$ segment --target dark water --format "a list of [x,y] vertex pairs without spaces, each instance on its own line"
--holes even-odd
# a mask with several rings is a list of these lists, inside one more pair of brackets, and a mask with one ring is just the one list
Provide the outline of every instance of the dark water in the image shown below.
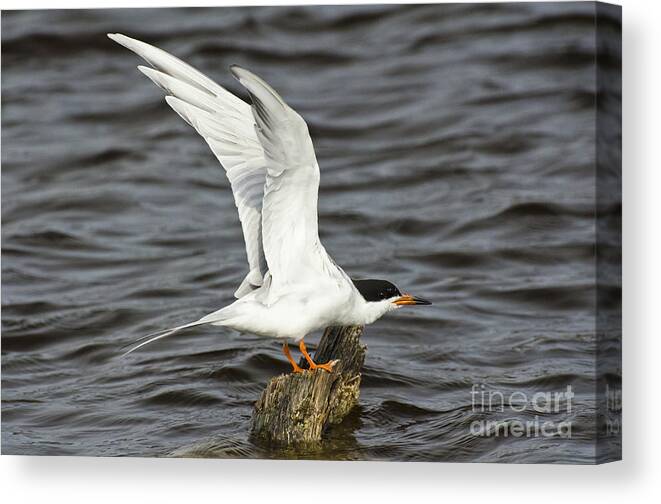
[[[258,457],[526,462],[591,462],[595,454],[595,223],[594,7],[588,3],[471,5],[3,12],[2,21],[2,452],[8,454]],[[264,76],[308,122],[321,168],[320,233],[326,248],[351,276],[388,278],[404,289],[434,301],[429,309],[401,310],[367,328],[363,340],[369,347],[359,407],[315,451],[285,452],[257,445],[248,437],[252,405],[269,378],[289,370],[278,342],[216,328],[199,329],[120,359],[118,348],[143,334],[197,318],[228,303],[247,270],[241,232],[227,180],[202,139],[166,106],[159,91],[135,69],[139,59],[104,36],[118,31],[168,49],[245,98],[226,68],[236,62]],[[537,392],[562,393],[569,385],[575,394],[569,410],[539,414],[528,403],[499,411],[483,411],[472,390],[497,392],[519,404]],[[531,420],[571,423],[571,435],[481,436],[471,433],[473,422]]]

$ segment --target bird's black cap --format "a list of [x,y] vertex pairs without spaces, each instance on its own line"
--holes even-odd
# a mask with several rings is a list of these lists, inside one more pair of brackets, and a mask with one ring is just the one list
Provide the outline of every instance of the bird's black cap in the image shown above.
[[397,287],[389,281],[374,279],[367,279],[363,280],[352,280],[355,286],[365,300],[374,302],[379,301],[397,296],[401,296],[401,293]]

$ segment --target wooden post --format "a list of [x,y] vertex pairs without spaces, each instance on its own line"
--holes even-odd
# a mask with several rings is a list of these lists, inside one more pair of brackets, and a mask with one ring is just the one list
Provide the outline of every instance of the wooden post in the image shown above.
[[[320,441],[325,428],[329,425],[339,423],[358,402],[361,371],[365,358],[366,346],[360,343],[360,337],[363,331],[362,325],[348,327],[330,327],[326,329],[313,358],[316,362],[323,363],[337,359],[338,361],[330,373],[322,370],[308,371],[281,375],[271,379],[254,407],[252,430],[253,436],[270,443],[289,446]],[[308,364],[302,357],[300,366],[306,370]]]

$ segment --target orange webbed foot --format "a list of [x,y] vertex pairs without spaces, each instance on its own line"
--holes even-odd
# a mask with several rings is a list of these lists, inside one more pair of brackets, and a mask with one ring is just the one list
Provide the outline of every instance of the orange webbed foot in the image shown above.
[[332,372],[333,368],[339,361],[335,360],[322,364],[315,363],[311,357],[308,353],[303,339],[302,338],[299,344],[299,348],[304,357],[308,363],[310,370],[322,369],[327,372]]
[[334,360],[323,364],[318,364],[313,362],[309,363],[310,365],[310,369],[314,370],[317,369],[321,369],[328,372],[332,372],[333,368],[339,361],[338,360]]
[[289,350],[289,348],[287,343],[286,340],[283,344],[283,352],[292,366],[292,372],[295,373],[301,373],[304,371],[293,359]]

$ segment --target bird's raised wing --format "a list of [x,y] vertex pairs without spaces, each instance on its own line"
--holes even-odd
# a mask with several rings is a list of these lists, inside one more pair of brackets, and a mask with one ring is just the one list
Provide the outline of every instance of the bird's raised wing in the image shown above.
[[271,291],[279,292],[290,284],[307,281],[323,273],[339,276],[337,269],[319,241],[317,204],[320,173],[307,125],[301,116],[288,106],[280,96],[262,79],[249,71],[232,65],[231,72],[250,93],[257,134],[265,153],[267,171],[262,210],[262,234],[263,246],[271,278]]
[[250,271],[235,294],[237,298],[261,285],[267,268],[262,243],[262,205],[267,164],[264,151],[255,131],[255,121],[249,105],[186,63],[164,51],[148,44],[119,34],[107,34],[111,39],[139,55],[153,67],[138,66],[139,70],[167,93],[166,102],[203,137],[225,169],[232,188],[243,231]]

